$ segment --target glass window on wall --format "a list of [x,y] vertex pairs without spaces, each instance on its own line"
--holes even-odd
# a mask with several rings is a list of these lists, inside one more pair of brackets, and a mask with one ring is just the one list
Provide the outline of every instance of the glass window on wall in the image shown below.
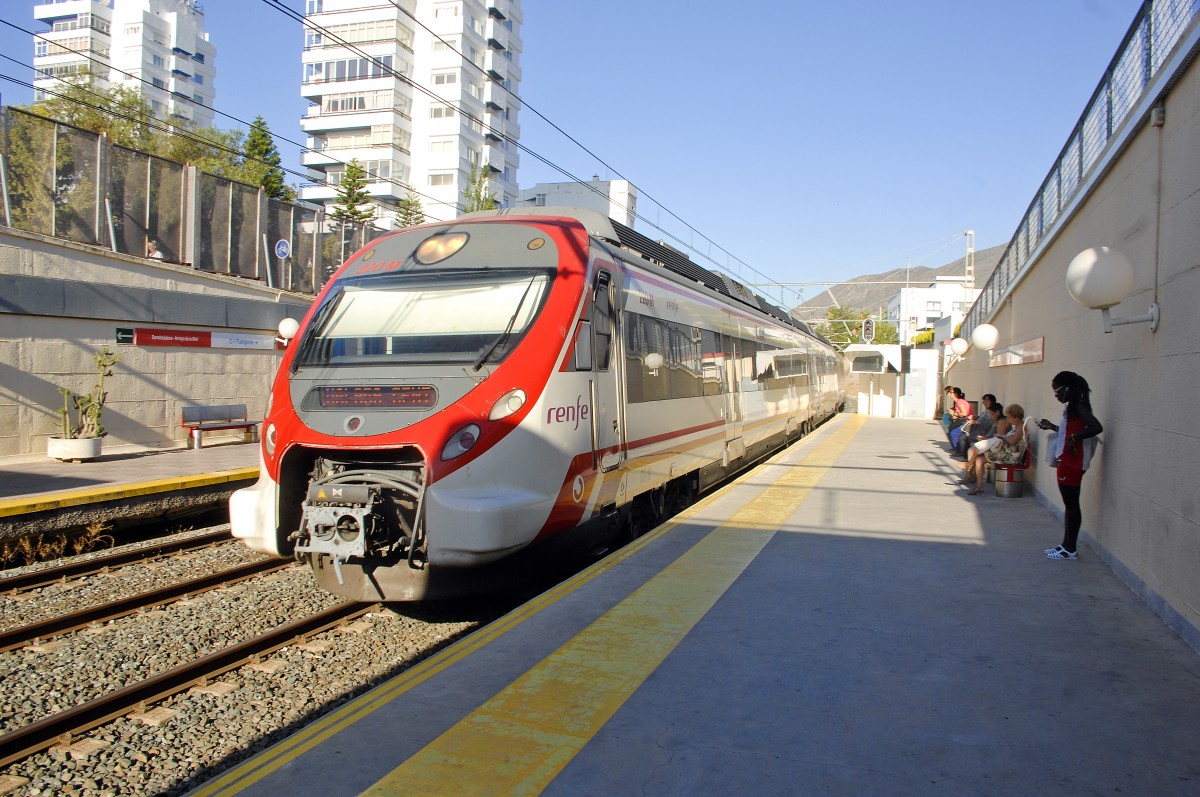
[[318,282],[316,275],[321,271],[320,250],[316,245],[316,231],[318,211],[295,206],[292,215],[293,230],[292,239],[291,267],[289,277],[291,289],[303,293],[315,293]]
[[258,277],[261,272],[261,265],[258,261],[260,251],[258,229],[258,211],[259,189],[236,182],[231,184],[232,211],[230,218],[230,256],[229,273],[245,277]]
[[7,179],[12,226],[18,229],[52,236],[54,229],[54,213],[53,190],[55,181],[54,164],[48,154],[53,151],[56,124],[9,108],[6,113],[8,150],[6,154]]
[[98,193],[98,180],[97,135],[59,124],[56,147],[56,179],[54,196],[55,212],[54,236],[82,243],[100,243],[98,223],[101,217]]
[[117,251],[138,256],[145,255],[147,240],[157,240],[157,236],[150,236],[147,229],[149,158],[144,154],[114,146],[112,150],[109,189],[109,208],[112,214],[111,221]]
[[182,165],[157,158],[149,158],[150,173],[148,201],[149,205],[147,235],[152,239],[156,240],[165,260],[183,262],[183,191],[184,169]]
[[[294,232],[292,228],[291,205],[274,200],[267,200],[266,229],[265,230],[267,245],[265,284],[273,288],[293,289],[290,273],[296,266],[296,255],[300,254],[296,249]],[[275,243],[281,240],[287,240],[292,249],[288,257],[282,259],[275,256],[274,251]]]
[[199,228],[198,232],[199,254],[197,268],[208,271],[223,273],[227,272],[229,260],[229,214],[230,210],[229,181],[211,175],[200,173]]

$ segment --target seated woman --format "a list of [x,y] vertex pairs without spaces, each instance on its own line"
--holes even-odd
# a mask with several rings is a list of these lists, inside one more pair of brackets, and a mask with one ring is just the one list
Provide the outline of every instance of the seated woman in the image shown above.
[[970,402],[965,399],[965,395],[960,388],[953,387],[952,391],[955,396],[954,405],[951,411],[952,425],[949,433],[952,450],[957,448],[960,436],[964,433],[963,424],[972,420],[974,417]]
[[960,480],[960,484],[966,484],[974,480],[974,462],[976,458],[981,456],[987,451],[1000,444],[1002,438],[1009,428],[1009,421],[1004,415],[1004,407],[995,401],[986,406],[986,414],[990,422],[990,432],[972,443],[967,450],[965,456],[965,462],[957,465],[960,469],[966,471],[966,475]]
[[[970,447],[996,433],[996,418],[989,411],[992,405],[998,402],[993,394],[984,394],[979,403],[979,411],[959,438],[956,448],[956,454],[965,460],[969,460],[969,451]],[[1003,407],[999,406],[999,415],[1003,417]]]
[[999,438],[1000,442],[985,452],[983,456],[976,456],[973,461],[976,482],[976,486],[967,493],[971,495],[977,495],[983,492],[985,461],[995,465],[1016,464],[1022,461],[1027,444],[1024,423],[1024,409],[1018,404],[1012,403],[1005,409],[1005,417],[1009,425],[1007,431]]

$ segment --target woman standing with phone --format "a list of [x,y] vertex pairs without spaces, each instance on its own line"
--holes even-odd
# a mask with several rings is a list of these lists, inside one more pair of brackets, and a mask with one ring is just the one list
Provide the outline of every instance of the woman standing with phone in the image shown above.
[[1040,428],[1053,430],[1056,434],[1051,436],[1049,447],[1050,464],[1055,464],[1059,490],[1064,502],[1064,536],[1061,545],[1044,550],[1048,559],[1072,560],[1077,558],[1077,543],[1081,522],[1080,494],[1082,477],[1088,468],[1095,448],[1096,438],[1104,429],[1093,413],[1090,402],[1090,388],[1084,378],[1070,371],[1062,371],[1051,380],[1055,398],[1065,404],[1061,421],[1058,425],[1043,419],[1037,423]]

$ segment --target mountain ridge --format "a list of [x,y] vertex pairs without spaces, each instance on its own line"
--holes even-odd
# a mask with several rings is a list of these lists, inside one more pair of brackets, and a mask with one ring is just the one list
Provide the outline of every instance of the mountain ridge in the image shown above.
[[[907,269],[902,267],[875,274],[862,275],[832,286],[791,309],[792,315],[807,322],[826,320],[828,308],[835,306],[845,307],[875,312],[882,306],[885,312],[889,300],[898,293],[905,282],[914,288],[932,284],[940,276],[962,276],[964,272],[964,258],[957,259],[938,267],[917,266]],[[1006,248],[1005,244],[975,252],[975,286],[981,289],[990,277]]]

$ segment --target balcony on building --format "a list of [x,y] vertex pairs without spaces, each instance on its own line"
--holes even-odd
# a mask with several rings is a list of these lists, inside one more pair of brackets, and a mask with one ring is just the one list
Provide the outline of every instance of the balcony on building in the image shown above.
[[69,0],[65,2],[54,2],[35,5],[33,11],[34,18],[40,21],[52,23],[53,21],[76,17],[80,14],[92,12],[92,0]]
[[490,81],[484,84],[482,99],[485,105],[490,109],[497,109],[502,110],[510,100],[510,95],[501,84],[503,82],[503,78],[497,81]]
[[339,113],[319,113],[321,106],[315,106],[316,113],[301,117],[300,122],[301,130],[308,134],[330,131],[365,128],[387,124],[406,129],[410,127],[409,120],[393,109],[387,108]]

